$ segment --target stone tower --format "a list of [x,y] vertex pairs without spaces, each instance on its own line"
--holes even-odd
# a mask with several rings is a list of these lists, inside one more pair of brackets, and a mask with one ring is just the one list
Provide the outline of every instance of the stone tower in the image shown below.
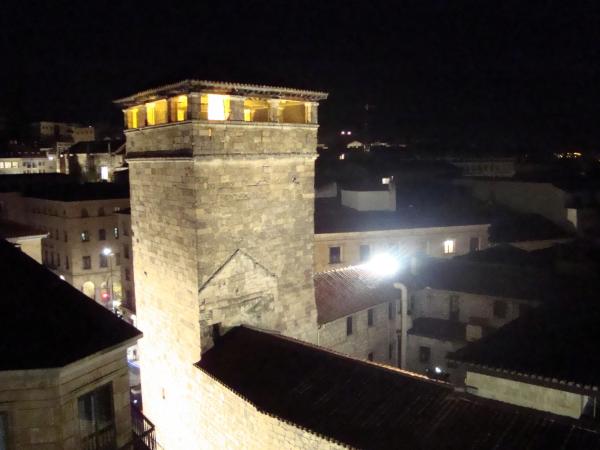
[[312,276],[313,258],[314,164],[317,139],[317,102],[328,97],[323,93],[284,88],[191,80],[142,92],[117,101],[124,111],[131,187],[131,210],[138,325],[144,334],[140,347],[144,410],[157,427],[159,441],[168,448],[185,448],[183,439],[164,432],[184,415],[195,363],[222,333],[239,324],[247,324],[312,342],[316,337],[316,311]]

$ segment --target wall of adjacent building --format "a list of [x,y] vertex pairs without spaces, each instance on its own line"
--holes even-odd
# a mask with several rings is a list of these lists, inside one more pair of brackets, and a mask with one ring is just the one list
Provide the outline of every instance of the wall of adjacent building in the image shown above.
[[108,383],[112,385],[117,448],[131,441],[131,419],[130,415],[128,370],[126,358],[126,348],[122,347],[106,353],[92,356],[59,369],[16,371],[0,371],[0,413],[7,413],[9,449],[28,450],[49,449],[76,450],[82,449],[78,412],[78,398]]
[[535,213],[543,216],[555,223],[566,228],[572,227],[567,216],[567,206],[568,194],[550,183],[541,183],[505,180],[487,180],[461,179],[454,182],[470,189],[473,196],[485,202],[496,202],[522,213]]
[[[369,354],[373,353],[373,361],[384,364],[398,366],[398,344],[397,331],[399,327],[399,302],[395,302],[392,307],[392,319],[389,318],[389,303],[383,303],[355,313],[350,316],[345,316],[331,322],[320,325],[318,331],[318,345],[355,358],[367,359]],[[347,335],[347,317],[352,317],[352,334]],[[368,325],[368,309],[373,309],[373,326]],[[391,347],[391,359],[390,356],[390,345]]]
[[544,386],[514,380],[497,376],[493,376],[467,370],[465,384],[476,389],[475,393],[481,397],[497,400],[515,405],[522,406],[578,419],[581,415],[589,397],[583,394],[565,391]]
[[[391,245],[396,246],[399,257],[404,255],[408,258],[419,251],[433,257],[455,256],[468,253],[470,249],[470,238],[479,238],[479,249],[484,249],[488,247],[488,224],[482,225],[455,226],[447,227],[403,229],[360,232],[338,233],[325,233],[315,234],[315,250],[314,263],[315,271],[318,272],[350,265],[360,264],[360,245],[369,245],[371,255],[381,252],[389,251]],[[329,248],[334,246],[341,246],[341,262],[333,264],[329,263]],[[444,241],[449,239],[455,240],[455,251],[450,254],[444,254]]]

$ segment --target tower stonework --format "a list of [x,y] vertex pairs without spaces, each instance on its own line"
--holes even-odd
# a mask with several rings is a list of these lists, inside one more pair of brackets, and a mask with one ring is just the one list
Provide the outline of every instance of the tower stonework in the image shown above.
[[316,340],[316,311],[313,281],[314,164],[317,140],[317,102],[326,98],[324,93],[283,88],[189,80],[144,92],[116,101],[124,109],[131,191],[132,238],[138,326],[145,334],[140,343],[140,355],[144,411],[156,425],[159,441],[167,448],[186,448],[186,439],[171,430],[191,420],[187,415],[193,415],[190,397],[196,370],[193,366],[223,333],[236,325],[250,325],[311,342]]

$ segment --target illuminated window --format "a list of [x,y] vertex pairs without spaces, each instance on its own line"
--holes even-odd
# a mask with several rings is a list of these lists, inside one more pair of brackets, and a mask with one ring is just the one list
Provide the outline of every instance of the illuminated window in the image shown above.
[[138,128],[138,115],[139,109],[137,108],[132,108],[127,111],[127,127],[130,128]]
[[188,102],[187,96],[183,95],[177,97],[176,104],[176,120],[178,121],[182,121],[186,120],[186,117]]
[[146,103],[146,121],[147,125],[155,125],[156,123],[156,102]]
[[15,168],[19,167],[18,166],[18,162],[17,161],[13,161],[12,163],[12,167]]
[[101,166],[100,171],[100,176],[101,180],[109,181],[109,170],[107,166]]
[[346,332],[347,336],[352,335],[353,331],[353,321],[352,316],[348,316],[346,320]]
[[230,100],[229,96],[213,94],[208,94],[208,120],[227,120],[229,116],[230,108]]
[[370,327],[374,325],[374,309],[369,309],[368,312],[368,326]]
[[83,242],[87,242],[91,239],[89,237],[89,232],[87,231],[82,231],[81,234],[81,241]]
[[455,240],[451,239],[447,239],[449,240],[445,240],[443,244],[444,248],[444,254],[453,254],[455,251]]
[[119,237],[119,229],[118,227],[114,227],[113,230],[113,234],[115,239],[118,239]]
[[249,98],[244,101],[244,121],[261,122],[268,122],[269,106],[267,101],[263,99],[253,98]]
[[163,124],[168,122],[168,103],[166,99],[162,99],[154,102],[154,106],[155,124]]

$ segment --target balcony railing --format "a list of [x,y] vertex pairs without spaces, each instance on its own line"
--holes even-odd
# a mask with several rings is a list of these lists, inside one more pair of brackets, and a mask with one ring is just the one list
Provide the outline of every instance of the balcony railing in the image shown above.
[[131,406],[132,425],[133,433],[133,450],[160,450],[160,447],[156,444],[155,428],[154,424],[148,420],[136,406],[132,405]]

